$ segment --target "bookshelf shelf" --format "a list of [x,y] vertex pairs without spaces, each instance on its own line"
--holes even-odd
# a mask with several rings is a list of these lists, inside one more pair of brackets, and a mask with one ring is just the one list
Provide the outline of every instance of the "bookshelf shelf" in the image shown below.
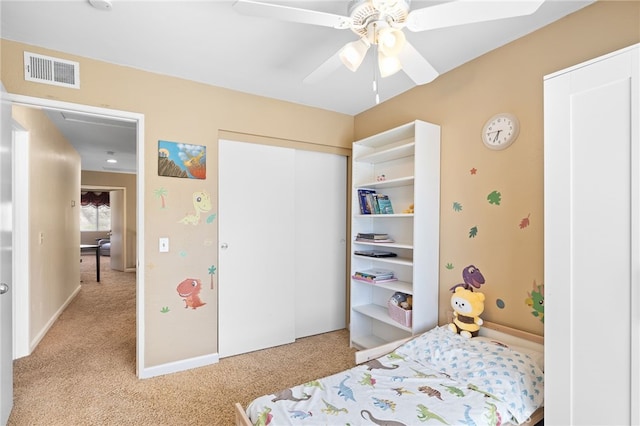
[[361,258],[367,260],[371,262],[376,262],[382,264],[387,264],[402,265],[409,266],[413,265],[413,261],[411,259],[398,257],[371,257],[358,255],[354,255],[354,258]]
[[413,249],[413,245],[409,243],[401,243],[397,242],[393,243],[375,243],[360,241],[354,241],[354,245],[355,244],[371,247],[375,246],[376,247],[392,248],[401,249]]
[[357,158],[356,161],[364,163],[376,164],[414,155],[415,141],[406,141],[398,145],[392,146],[384,148],[380,148],[369,152]]
[[398,328],[406,332],[412,332],[412,328],[404,326],[392,319],[389,314],[386,306],[382,306],[374,304],[370,304],[368,305],[354,306],[352,310],[366,316],[370,318]]
[[413,217],[414,217],[414,213],[395,213],[393,214],[359,214],[355,215],[355,217],[360,218],[373,218],[377,219],[392,218]]
[[386,179],[382,181],[377,181],[369,182],[357,185],[356,188],[364,187],[369,188],[380,189],[397,187],[402,186],[409,186],[414,184],[414,176],[407,176],[394,179]]
[[403,292],[407,294],[413,294],[413,288],[412,283],[402,281],[398,281],[378,283],[371,283],[363,281],[359,281],[362,285],[367,286],[374,286],[374,287],[386,289],[394,291],[394,292],[399,291]]
[[[380,283],[371,283],[351,278],[350,304],[350,323],[351,345],[363,349],[372,347],[423,332],[436,326],[438,320],[440,181],[440,126],[422,121],[415,121],[353,143],[352,180],[354,184],[351,197],[353,215],[351,225],[352,239],[351,274],[370,268],[391,269],[399,280]],[[388,314],[387,301],[397,291],[413,296],[412,323],[407,327],[397,322]],[[379,194],[387,195],[393,207],[394,214],[361,214],[359,189],[368,189]],[[354,241],[359,233],[387,234],[394,242]],[[354,251],[379,250],[395,253],[397,257],[373,257],[358,255]],[[402,213],[412,205],[414,213]]]

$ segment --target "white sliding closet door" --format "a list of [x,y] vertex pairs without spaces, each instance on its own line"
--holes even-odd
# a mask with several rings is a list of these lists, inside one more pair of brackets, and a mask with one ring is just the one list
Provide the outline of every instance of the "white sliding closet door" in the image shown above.
[[258,144],[219,140],[219,204],[218,213],[219,253],[218,266],[219,302],[219,355],[225,357],[292,342],[294,338],[294,269],[295,249],[294,222],[295,218],[294,201],[294,172],[295,150]]
[[295,306],[295,334],[297,338],[345,328],[346,320],[346,202],[347,169],[345,156],[300,150],[297,150],[295,163],[296,219],[295,288],[296,301]]

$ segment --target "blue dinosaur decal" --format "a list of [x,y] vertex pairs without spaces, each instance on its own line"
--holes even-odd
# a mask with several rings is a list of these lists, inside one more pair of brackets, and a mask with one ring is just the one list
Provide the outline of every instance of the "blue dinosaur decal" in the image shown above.
[[356,401],[353,394],[353,390],[349,387],[345,385],[345,383],[350,377],[351,376],[347,376],[340,382],[339,386],[335,386],[333,387],[338,389],[338,395],[344,398],[345,401],[350,400],[356,402]]

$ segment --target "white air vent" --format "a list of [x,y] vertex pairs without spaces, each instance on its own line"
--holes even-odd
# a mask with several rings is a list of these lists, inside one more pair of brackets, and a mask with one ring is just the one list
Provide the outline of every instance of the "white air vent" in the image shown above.
[[78,89],[80,88],[79,73],[79,63],[24,51],[24,58],[25,80],[29,81]]

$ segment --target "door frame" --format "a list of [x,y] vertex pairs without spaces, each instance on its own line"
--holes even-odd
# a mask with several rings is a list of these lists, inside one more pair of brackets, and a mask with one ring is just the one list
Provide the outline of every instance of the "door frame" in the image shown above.
[[[5,99],[13,105],[21,105],[29,107],[51,109],[77,113],[102,116],[136,123],[136,145],[137,171],[136,178],[137,198],[136,213],[137,233],[136,237],[137,251],[136,274],[136,373],[139,378],[145,377],[144,366],[145,343],[144,302],[145,286],[144,269],[139,267],[144,264],[144,208],[145,202],[144,179],[145,174],[144,163],[144,114],[127,111],[103,108],[67,102],[8,93]],[[14,315],[17,310],[18,306],[14,306]],[[24,189],[19,187],[17,182],[17,190]],[[20,236],[13,236],[19,239]]]

